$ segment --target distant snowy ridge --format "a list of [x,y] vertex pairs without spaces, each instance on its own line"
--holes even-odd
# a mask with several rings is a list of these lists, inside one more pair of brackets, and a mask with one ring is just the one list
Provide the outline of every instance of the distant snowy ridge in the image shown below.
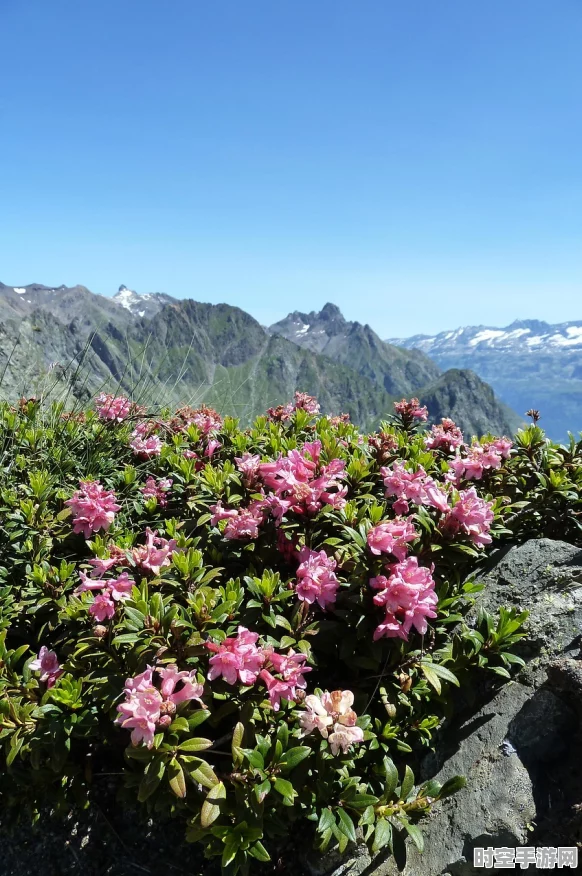
[[466,347],[471,348],[494,348],[498,350],[506,349],[527,351],[546,347],[569,348],[582,347],[582,321],[575,321],[552,325],[534,320],[530,321],[520,320],[503,329],[481,326],[460,328],[454,331],[446,331],[433,336],[418,335],[405,339],[387,339],[388,343],[406,347],[420,349],[427,353],[433,353],[437,350]]

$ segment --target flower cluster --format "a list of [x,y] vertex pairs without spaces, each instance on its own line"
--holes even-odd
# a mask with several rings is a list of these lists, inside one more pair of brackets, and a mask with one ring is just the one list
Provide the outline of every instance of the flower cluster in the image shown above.
[[101,578],[87,576],[82,570],[80,574],[81,583],[75,591],[76,594],[87,591],[102,591],[95,596],[89,608],[89,612],[98,622],[102,622],[113,617],[115,613],[115,606],[116,602],[124,601],[130,598],[134,581],[125,570],[116,578],[106,580]]
[[416,557],[408,557],[400,562],[386,566],[390,576],[379,575],[370,580],[370,587],[379,591],[374,597],[374,603],[384,608],[386,613],[383,621],[377,628],[374,634],[374,640],[384,637],[398,637],[408,641],[408,634],[413,626],[423,636],[427,631],[427,618],[436,618],[437,595],[434,591],[435,583],[432,577],[433,568],[420,567]]
[[462,431],[457,427],[453,420],[446,418],[442,418],[441,424],[433,425],[428,435],[425,439],[425,447],[430,450],[440,450],[447,454],[451,454],[462,445],[464,440]]
[[341,509],[345,504],[346,487],[340,487],[339,481],[344,478],[345,462],[340,459],[333,459],[326,465],[319,465],[321,442],[316,440],[304,443],[302,452],[296,449],[290,450],[286,456],[281,456],[273,462],[261,463],[258,468],[265,485],[272,490],[282,506],[283,510],[290,510],[298,514],[315,515],[326,503],[334,508]]
[[234,685],[238,682],[245,686],[252,686],[260,679],[266,686],[270,704],[275,711],[279,711],[281,698],[294,702],[297,697],[297,689],[303,690],[306,686],[305,673],[310,672],[311,668],[304,665],[307,659],[305,654],[296,652],[291,648],[287,654],[279,654],[271,647],[264,648],[257,646],[258,634],[251,632],[245,627],[239,626],[236,637],[225,638],[219,645],[207,640],[206,646],[213,654],[209,661],[208,681],[212,681],[222,677],[227,684]]
[[[294,402],[284,405],[280,405],[275,408],[268,408],[268,414],[270,418],[282,422],[288,420],[296,410],[304,410],[310,414],[317,414],[320,410],[320,406],[316,399],[306,393],[297,391],[294,395]],[[343,417],[348,415],[341,415]]]
[[93,481],[80,481],[79,485],[80,489],[65,503],[71,510],[74,515],[73,522],[73,531],[77,534],[82,533],[86,539],[90,538],[92,533],[102,529],[107,530],[112,524],[116,514],[122,507],[116,503],[115,492],[105,490],[98,480]]
[[60,665],[56,653],[46,648],[46,646],[42,646],[38,654],[37,658],[29,663],[29,669],[41,672],[40,681],[45,682],[48,688],[52,688],[59,677],[64,673]]
[[442,531],[450,538],[461,532],[465,533],[476,546],[480,547],[492,543],[492,538],[489,532],[494,516],[491,503],[478,497],[475,487],[459,492],[459,498],[442,524]]
[[[125,684],[125,701],[117,707],[118,715],[115,721],[125,729],[131,729],[131,741],[134,746],[143,742],[147,748],[152,748],[156,731],[170,726],[178,705],[195,700],[201,704],[201,697],[204,691],[203,685],[197,682],[195,671],[179,671],[175,663],[153,669],[149,664],[143,673],[127,680]],[[154,672],[162,681],[159,689],[154,682]]]
[[503,460],[509,458],[512,442],[506,438],[501,438],[491,442],[481,443],[475,443],[468,448],[465,456],[457,455],[449,462],[450,470],[449,479],[458,485],[462,479],[472,480],[481,480],[485,471],[497,470],[501,467]]
[[161,439],[156,435],[150,435],[143,437],[137,429],[132,434],[132,439],[129,445],[136,455],[143,459],[149,459],[156,456],[160,456],[162,449],[164,445]]
[[297,570],[297,580],[295,588],[298,598],[312,605],[316,601],[323,610],[334,604],[336,599],[336,593],[340,583],[333,571],[336,567],[336,561],[327,555],[324,550],[317,552],[304,545],[299,552],[299,558],[300,564]]
[[428,410],[425,406],[421,406],[418,398],[413,398],[409,400],[403,399],[399,402],[394,402],[394,407],[396,412],[400,417],[405,426],[409,426],[416,420],[424,423],[428,418]]
[[172,478],[163,478],[156,480],[153,476],[148,477],[144,486],[142,489],[142,494],[146,499],[155,498],[159,507],[165,507],[167,504],[167,494],[171,489],[173,482]]
[[357,726],[357,716],[352,707],[354,700],[354,694],[348,690],[335,690],[330,693],[326,691],[320,694],[307,695],[304,702],[305,710],[299,717],[299,722],[302,737],[317,729],[324,738],[328,740],[333,755],[336,756],[340,750],[346,754],[352,745],[362,742],[364,738],[363,730]]
[[415,472],[408,471],[402,462],[394,462],[391,468],[382,467],[381,472],[386,490],[386,497],[395,496],[396,500],[393,505],[394,512],[399,515],[408,513],[410,502],[435,508],[442,512],[447,512],[449,508],[447,495],[437,484],[433,478],[429,477],[421,465]]
[[110,394],[100,393],[95,400],[95,407],[100,419],[121,422],[128,418],[133,410],[134,406],[132,402],[127,398],[123,396],[114,396]]
[[408,544],[416,539],[420,535],[410,521],[403,519],[383,522],[373,527],[368,531],[367,540],[368,546],[371,552],[376,555],[384,554],[392,554],[399,560],[404,560],[408,552]]

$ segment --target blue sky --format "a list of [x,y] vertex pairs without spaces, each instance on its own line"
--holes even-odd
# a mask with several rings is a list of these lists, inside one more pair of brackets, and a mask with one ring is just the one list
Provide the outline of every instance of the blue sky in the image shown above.
[[98,293],[113,294],[121,282],[141,292],[162,291],[182,297],[239,305],[267,324],[295,309],[308,311],[334,300],[347,317],[369,323],[383,336],[401,336],[471,324],[503,325],[515,318],[582,319],[582,5],[578,0],[233,0],[0,0],[1,70],[0,83],[0,279],[5,283],[83,284]]

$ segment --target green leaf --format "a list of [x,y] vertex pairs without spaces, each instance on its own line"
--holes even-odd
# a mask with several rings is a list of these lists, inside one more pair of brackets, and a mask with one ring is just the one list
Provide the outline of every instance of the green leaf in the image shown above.
[[384,792],[387,800],[391,800],[399,780],[398,771],[394,763],[388,756],[383,759],[383,766],[386,777]]
[[297,794],[292,784],[288,781],[279,777],[275,778],[274,786],[275,790],[285,798],[291,801],[293,801]]
[[299,746],[290,749],[284,753],[280,766],[289,771],[293,769],[313,752],[309,746]]
[[408,764],[406,764],[404,777],[402,781],[400,793],[400,799],[406,801],[410,794],[414,785],[414,774],[412,770]]
[[201,813],[201,824],[203,828],[207,828],[220,816],[220,802],[226,798],[226,788],[222,782],[218,782],[209,792],[202,806]]
[[328,830],[331,830],[335,823],[335,819],[333,813],[330,809],[326,808],[321,811],[317,829],[319,833],[323,833]]
[[443,799],[453,794],[466,787],[466,778],[463,776],[457,775],[446,781],[443,785],[438,795],[438,799]]
[[437,694],[441,694],[441,684],[438,675],[435,673],[430,664],[422,663],[421,665],[421,669],[424,675],[431,686],[436,690]]
[[138,791],[138,801],[143,802],[149,798],[158,787],[165,772],[165,763],[160,755],[154,757],[148,766],[140,783]]
[[211,766],[206,761],[199,759],[195,759],[194,763],[191,767],[186,764],[186,768],[191,778],[195,783],[207,788],[210,789],[218,783],[218,779]]
[[170,788],[177,797],[182,798],[186,797],[186,785],[183,768],[174,757],[167,767]]
[[270,856],[267,851],[263,845],[260,841],[256,841],[253,846],[250,847],[249,852],[251,856],[262,862],[267,862],[271,860]]
[[411,838],[418,850],[418,851],[422,853],[424,849],[424,838],[420,829],[417,825],[411,824],[406,818],[399,818],[399,821],[407,832]]
[[212,741],[204,738],[191,738],[179,744],[179,751],[192,752],[206,750],[212,746]]
[[339,825],[339,829],[352,843],[356,843],[356,836],[354,824],[351,818],[343,808],[338,808]]
[[372,848],[372,852],[377,852],[385,846],[391,843],[392,835],[392,826],[386,819],[380,819],[376,824],[374,835],[374,840]]
[[260,752],[254,749],[242,749],[243,753],[247,759],[252,768],[259,770],[264,770],[264,759]]
[[360,808],[364,809],[369,806],[372,806],[378,803],[379,798],[373,795],[367,794],[356,794],[353,798],[349,800],[349,806],[355,808]]

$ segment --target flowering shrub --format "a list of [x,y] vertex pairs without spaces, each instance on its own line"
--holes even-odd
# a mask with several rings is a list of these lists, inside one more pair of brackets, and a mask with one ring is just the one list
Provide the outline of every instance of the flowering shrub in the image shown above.
[[359,828],[372,849],[400,850],[406,835],[422,849],[421,818],[435,801],[462,787],[462,778],[415,786],[413,768],[451,711],[455,686],[503,681],[520,661],[510,648],[523,634],[524,615],[501,608],[497,618],[482,612],[470,620],[479,561],[498,543],[537,535],[556,536],[581,544],[581,444],[560,447],[547,441],[535,422],[511,440],[490,436],[468,443],[449,419],[427,430],[426,411],[415,400],[396,403],[394,417],[366,437],[344,417],[322,417],[315,399],[298,393],[294,403],[271,411],[246,431],[207,408],[160,412],[155,418],[127,400],[101,395],[93,412],[69,412],[31,400],[16,408],[0,405],[0,746],[0,806],[28,806],[34,814],[47,799],[56,807],[91,798],[97,769],[119,776],[120,792],[154,814],[183,820],[188,841],[201,842],[208,857],[218,856],[226,873],[247,872],[252,861],[265,862],[290,833],[309,830],[317,847],[346,849]]

